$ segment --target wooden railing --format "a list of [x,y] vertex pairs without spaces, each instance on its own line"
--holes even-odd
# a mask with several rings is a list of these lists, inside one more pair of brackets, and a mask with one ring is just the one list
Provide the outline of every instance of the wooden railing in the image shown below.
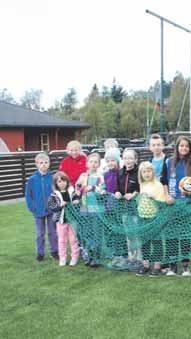
[[[36,170],[35,161],[34,162],[35,156],[40,152],[23,152],[19,153],[13,152],[15,153],[0,153],[0,201],[24,197],[25,191],[25,185],[27,180],[33,173]],[[50,169],[54,172],[56,172],[62,159],[68,154],[64,149],[63,151],[53,151],[49,153],[50,161],[51,162]],[[148,148],[132,148],[137,151],[139,158],[139,162],[147,160],[152,156]],[[164,149],[167,155],[171,155],[173,150],[173,149],[168,147]],[[104,149],[97,149],[97,150],[102,158],[104,155]],[[86,151],[84,152],[87,154],[90,152]]]

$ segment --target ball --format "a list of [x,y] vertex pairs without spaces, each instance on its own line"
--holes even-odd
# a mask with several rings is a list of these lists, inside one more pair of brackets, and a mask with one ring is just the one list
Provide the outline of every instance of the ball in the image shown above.
[[179,185],[179,189],[183,192],[187,194],[191,194],[191,177],[187,176],[185,177],[184,177],[180,180]]

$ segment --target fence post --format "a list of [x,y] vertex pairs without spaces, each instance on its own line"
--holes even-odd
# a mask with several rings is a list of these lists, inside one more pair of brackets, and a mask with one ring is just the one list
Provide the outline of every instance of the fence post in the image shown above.
[[26,178],[25,163],[25,157],[23,156],[21,156],[21,164],[22,180],[22,188],[23,198],[25,195],[25,190]]

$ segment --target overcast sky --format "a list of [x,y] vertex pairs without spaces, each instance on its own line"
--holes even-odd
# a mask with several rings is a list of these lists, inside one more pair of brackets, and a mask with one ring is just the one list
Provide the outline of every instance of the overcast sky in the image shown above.
[[[0,88],[8,88],[14,97],[18,98],[29,88],[43,89],[43,105],[48,106],[65,95],[69,88],[73,87],[77,90],[79,102],[83,104],[83,99],[88,95],[95,82],[100,88],[104,85],[111,86],[114,76],[117,83],[123,86],[125,90],[136,89],[148,89],[160,76],[160,20],[150,15],[145,13],[146,8],[182,25],[191,29],[190,0],[71,0],[0,0],[0,23],[1,41],[0,64]],[[177,70],[181,71],[185,76],[189,76],[190,70],[190,34],[164,23],[164,77],[167,81],[171,80]]]

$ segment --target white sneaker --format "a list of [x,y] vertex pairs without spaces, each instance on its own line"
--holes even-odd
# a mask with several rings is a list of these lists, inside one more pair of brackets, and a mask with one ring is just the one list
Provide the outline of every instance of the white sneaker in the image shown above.
[[111,262],[111,265],[115,265],[114,266],[118,264],[121,259],[121,257],[119,256],[114,256]]
[[69,266],[76,266],[77,262],[78,262],[78,258],[74,258],[76,259],[71,259],[70,264],[69,262]]
[[189,269],[186,270],[182,272],[182,276],[186,277],[190,277],[191,275],[191,273]]
[[176,276],[176,273],[172,270],[168,270],[168,273],[167,271],[166,276]]
[[63,259],[59,261],[59,266],[66,266],[67,260],[65,259]]

